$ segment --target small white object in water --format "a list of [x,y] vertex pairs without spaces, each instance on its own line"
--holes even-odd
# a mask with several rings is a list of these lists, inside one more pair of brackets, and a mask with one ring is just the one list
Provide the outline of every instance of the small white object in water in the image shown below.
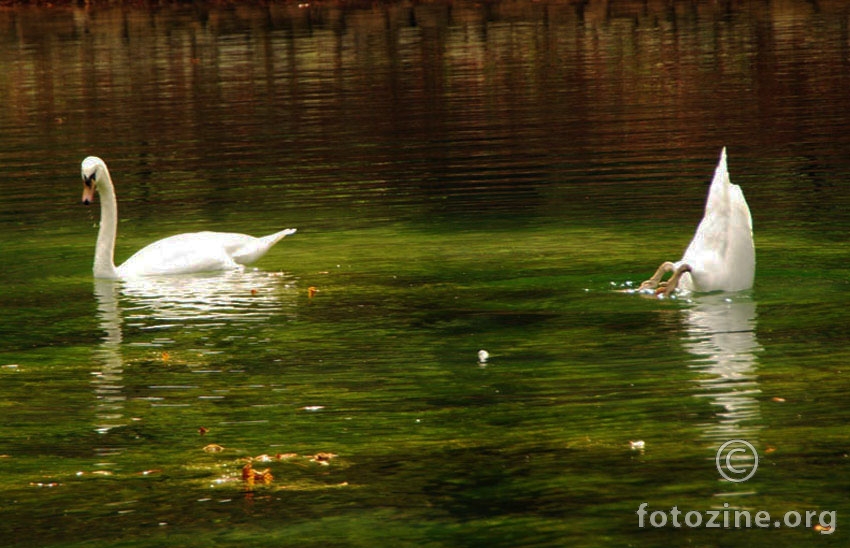
[[645,447],[645,441],[641,440],[636,440],[638,441],[629,441],[630,448],[633,450],[643,450]]
[[489,353],[485,350],[483,349],[478,351],[478,359],[479,363],[486,363],[489,357]]

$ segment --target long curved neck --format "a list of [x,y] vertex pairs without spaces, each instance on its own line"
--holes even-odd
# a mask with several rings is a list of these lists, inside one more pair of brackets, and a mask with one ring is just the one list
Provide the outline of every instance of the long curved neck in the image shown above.
[[102,176],[96,182],[101,204],[101,217],[96,246],[93,270],[95,278],[118,278],[114,260],[114,248],[117,232],[117,202],[111,178],[107,169],[103,165]]

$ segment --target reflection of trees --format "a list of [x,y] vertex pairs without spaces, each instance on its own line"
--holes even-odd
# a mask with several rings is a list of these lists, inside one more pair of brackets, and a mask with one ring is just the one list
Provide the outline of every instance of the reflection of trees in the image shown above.
[[[575,169],[609,181],[640,179],[646,174],[613,174],[605,154],[626,151],[636,161],[654,159],[659,150],[674,149],[685,158],[706,155],[706,142],[715,149],[756,112],[764,130],[755,132],[762,146],[803,133],[825,141],[847,132],[814,130],[825,118],[846,125],[848,109],[830,113],[831,106],[850,103],[849,77],[826,78],[822,75],[850,74],[847,51],[848,8],[841,2],[819,2],[819,13],[807,2],[790,0],[753,8],[732,3],[588,0],[584,2],[410,3],[319,4],[219,7],[177,6],[143,9],[130,7],[26,9],[0,12],[0,125],[18,128],[22,149],[46,135],[63,154],[78,151],[80,139],[90,148],[124,152],[110,163],[116,173],[161,171],[161,150],[175,150],[170,174],[185,169],[184,180],[209,182],[207,202],[228,191],[228,170],[262,165],[277,178],[257,185],[323,182],[314,199],[334,207],[351,205],[353,196],[368,203],[424,197],[449,207],[477,209],[493,202],[491,197],[516,196],[531,208],[544,207],[555,170]],[[160,200],[156,188],[141,185],[132,191],[150,201]],[[600,157],[608,172],[593,175]],[[814,104],[816,116],[798,115]]]

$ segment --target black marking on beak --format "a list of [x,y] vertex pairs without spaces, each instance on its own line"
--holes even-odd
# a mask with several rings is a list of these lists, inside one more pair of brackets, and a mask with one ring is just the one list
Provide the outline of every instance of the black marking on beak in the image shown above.
[[96,180],[95,173],[90,176],[83,176],[83,181],[86,188],[92,190],[92,192],[85,192],[82,201],[83,205],[89,205],[93,202],[89,197],[89,195],[93,196],[94,192],[93,191]]

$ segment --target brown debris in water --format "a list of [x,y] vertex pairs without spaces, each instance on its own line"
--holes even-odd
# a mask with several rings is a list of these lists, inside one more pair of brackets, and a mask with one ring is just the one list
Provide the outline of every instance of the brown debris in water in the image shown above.
[[259,482],[265,485],[271,484],[274,478],[269,468],[258,470],[253,469],[252,463],[249,462],[242,467],[242,479],[249,487]]

